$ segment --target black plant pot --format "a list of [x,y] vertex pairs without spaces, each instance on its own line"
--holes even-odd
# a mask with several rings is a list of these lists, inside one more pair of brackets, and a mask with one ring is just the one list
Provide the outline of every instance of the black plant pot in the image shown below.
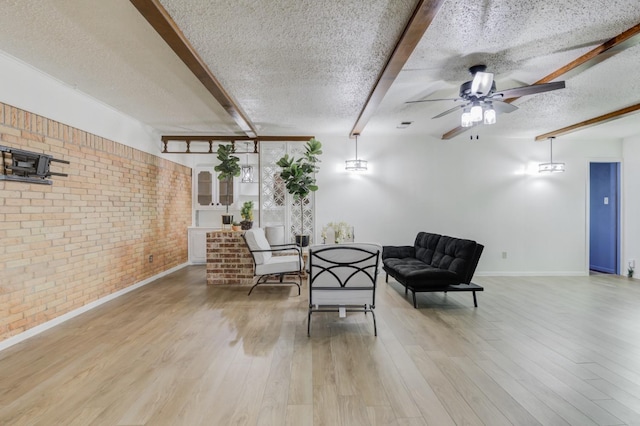
[[309,244],[310,240],[310,236],[308,235],[296,235],[295,238],[295,244],[300,247],[307,247]]
[[243,230],[248,230],[252,228],[253,222],[254,221],[247,221],[245,220],[240,222],[241,228]]
[[231,225],[233,222],[233,215],[229,214],[222,214],[222,221],[223,225]]

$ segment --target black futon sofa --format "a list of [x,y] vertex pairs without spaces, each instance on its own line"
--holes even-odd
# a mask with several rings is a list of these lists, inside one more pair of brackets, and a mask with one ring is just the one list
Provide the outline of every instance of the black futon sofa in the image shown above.
[[413,246],[383,246],[383,268],[386,273],[386,282],[390,275],[405,287],[405,295],[410,289],[413,294],[413,305],[417,309],[416,292],[445,292],[469,291],[473,292],[474,307],[477,307],[476,291],[484,291],[483,287],[470,283],[484,247],[475,241],[419,231]]

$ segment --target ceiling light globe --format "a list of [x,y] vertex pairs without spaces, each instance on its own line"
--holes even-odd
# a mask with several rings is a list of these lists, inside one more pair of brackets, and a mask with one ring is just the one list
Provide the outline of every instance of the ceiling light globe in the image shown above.
[[471,116],[470,112],[466,111],[462,114],[461,119],[461,126],[467,128],[465,127],[470,127],[473,125],[473,121],[471,120]]
[[490,108],[485,111],[484,112],[484,124],[490,125],[491,124],[495,124],[496,122],[496,113],[494,109]]
[[472,122],[481,122],[483,119],[483,110],[481,106],[479,105],[475,105],[471,108],[470,113]]

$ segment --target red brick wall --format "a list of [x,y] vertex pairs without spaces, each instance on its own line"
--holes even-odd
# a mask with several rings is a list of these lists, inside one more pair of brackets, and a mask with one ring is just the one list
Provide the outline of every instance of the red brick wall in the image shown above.
[[222,230],[207,233],[207,241],[206,245],[207,257],[207,285],[251,285],[253,282],[253,259],[248,249],[240,231]]
[[[68,160],[71,164],[52,163],[51,170],[69,174],[69,177],[52,177],[53,185],[45,185],[0,181],[0,341],[183,263],[187,262],[187,228],[191,223],[191,169],[163,159],[43,117],[0,103],[0,145],[53,155],[57,159]],[[153,264],[147,260],[153,254]]]

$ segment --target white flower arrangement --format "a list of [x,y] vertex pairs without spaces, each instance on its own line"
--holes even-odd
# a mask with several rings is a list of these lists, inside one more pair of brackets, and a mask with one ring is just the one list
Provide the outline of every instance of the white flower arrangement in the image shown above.
[[327,232],[329,229],[333,230],[334,234],[335,243],[340,243],[346,239],[350,239],[353,237],[352,232],[352,226],[345,222],[330,222],[322,228],[321,235],[324,242],[326,242]]

